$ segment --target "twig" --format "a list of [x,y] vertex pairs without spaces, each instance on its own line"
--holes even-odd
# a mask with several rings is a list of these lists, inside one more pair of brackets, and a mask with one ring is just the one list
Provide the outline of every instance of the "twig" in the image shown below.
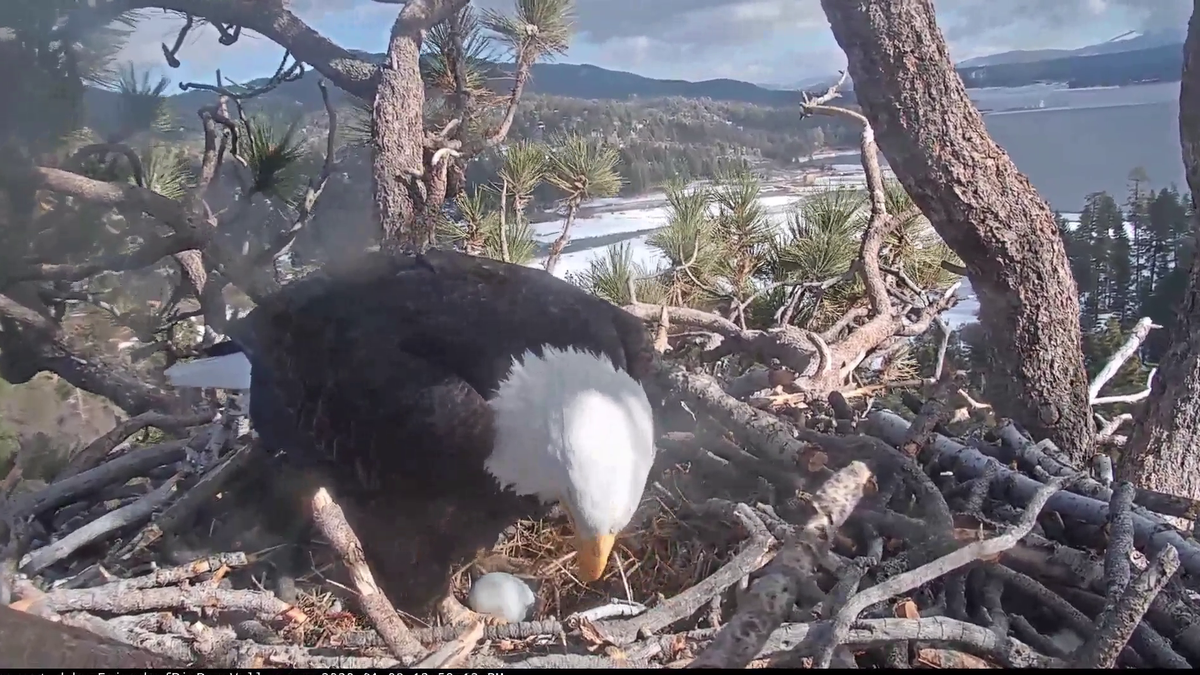
[[174,496],[176,486],[183,476],[183,472],[179,472],[158,488],[130,504],[110,512],[53,543],[31,553],[21,563],[22,571],[27,574],[34,575],[71,555],[82,547],[95,542],[120,530],[150,518],[152,513]]
[[402,662],[410,661],[424,651],[376,583],[366,561],[360,541],[347,522],[341,508],[333,500],[324,487],[317,491],[312,500],[314,522],[339,555],[350,574],[361,604],[373,626],[384,640],[392,654]]
[[1079,657],[1075,665],[1080,668],[1105,669],[1113,667],[1119,654],[1127,643],[1154,599],[1180,566],[1179,552],[1172,546],[1168,545],[1155,554],[1148,567],[1129,585],[1111,613],[1105,612],[1095,633],[1076,653]]
[[455,668],[459,662],[467,656],[484,637],[484,625],[482,621],[477,620],[461,635],[443,646],[416,664],[415,668]]
[[10,504],[13,517],[37,516],[70,503],[81,496],[98,491],[111,484],[122,483],[157,467],[181,461],[186,457],[189,441],[173,441],[133,451],[92,469],[52,484],[41,490],[15,498]]
[[[1074,490],[1087,489],[1089,495],[1101,496],[1104,501],[1065,490],[1052,495],[1049,505],[1050,509],[1088,524],[1102,526],[1106,523],[1107,502],[1112,492],[1092,480],[1055,462],[1059,469],[1049,473],[1070,474]],[[1200,544],[1189,538],[1154,514],[1139,513],[1135,508],[1133,515],[1135,542],[1138,546],[1160,547],[1169,544],[1179,550],[1182,564],[1190,574],[1200,574]],[[943,459],[955,461],[956,472],[972,477],[982,475],[991,459],[976,448],[966,446],[936,433],[932,442],[935,453]],[[887,411],[878,411],[869,415],[870,432],[893,444],[901,443],[909,425],[903,418]],[[997,478],[1004,481],[1010,499],[1023,500],[1030,498],[1042,487],[1042,483],[1002,465],[996,468]],[[1181,513],[1193,513],[1197,506],[1195,500],[1188,500]],[[1135,503],[1140,503],[1144,491],[1139,490]]]
[[702,653],[692,662],[692,667],[743,668],[758,655],[774,630],[789,616],[803,580],[812,572],[818,558],[823,557],[829,541],[861,500],[865,486],[871,478],[871,473],[865,464],[855,461],[833,475],[812,498],[813,515],[804,526],[794,542],[790,542],[772,561],[748,590],[737,612]]
[[991,558],[1011,548],[1036,525],[1038,515],[1052,496],[1061,489],[1065,479],[1055,479],[1041,488],[1032,498],[1020,520],[1002,535],[970,544],[916,569],[896,576],[855,595],[838,614],[831,629],[834,637],[814,660],[814,668],[828,668],[832,657],[832,646],[840,643],[843,636],[861,612],[872,605],[913,589],[956,570],[974,561]]
[[597,625],[613,644],[623,645],[632,642],[642,636],[652,634],[676,622],[693,614],[711,600],[765,564],[776,541],[758,516],[745,504],[730,505],[726,501],[723,506],[720,500],[711,500],[709,506],[719,510],[731,511],[732,516],[750,536],[736,556],[707,578],[671,599],[640,615],[619,621]]
[[205,424],[213,421],[214,415],[210,412],[188,415],[167,415],[152,411],[137,415],[117,425],[114,429],[94,440],[85,448],[72,456],[66,467],[53,478],[57,482],[94,468],[102,464],[113,450],[135,433],[151,427],[169,431]]
[[125,590],[114,584],[112,588],[71,589],[57,590],[47,593],[43,599],[47,608],[54,612],[98,611],[115,614],[133,614],[166,609],[193,610],[200,607],[206,607],[223,610],[251,612],[265,620],[274,620],[285,614],[297,621],[304,620],[304,615],[289,604],[264,591],[232,590],[203,586],[155,588],[135,590]]

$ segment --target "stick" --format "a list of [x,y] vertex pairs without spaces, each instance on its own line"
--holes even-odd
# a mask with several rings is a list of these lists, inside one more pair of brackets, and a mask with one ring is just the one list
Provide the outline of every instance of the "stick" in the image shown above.
[[1109,538],[1105,551],[1104,565],[1106,580],[1106,596],[1111,607],[1116,605],[1131,580],[1130,555],[1133,549],[1133,530],[1131,512],[1134,491],[1133,484],[1121,481],[1114,490],[1109,509]]
[[224,567],[243,567],[249,564],[250,558],[243,552],[231,552],[212,555],[184,565],[158,569],[146,575],[113,581],[93,588],[99,591],[124,592],[174,585],[186,582]]
[[175,430],[205,424],[213,421],[214,415],[210,412],[180,416],[167,415],[152,411],[143,413],[124,421],[112,430],[91,442],[87,447],[72,456],[66,467],[54,477],[54,483],[94,468],[104,463],[112,451],[134,434],[146,428],[152,427],[164,430]]
[[1173,546],[1166,546],[1155,555],[1150,564],[1125,590],[1112,613],[1106,612],[1101,618],[1102,623],[1093,636],[1082,645],[1077,652],[1077,667],[1093,669],[1109,669],[1114,667],[1118,656],[1131,637],[1150,605],[1179,567],[1180,563],[1178,551]]
[[864,488],[873,475],[866,465],[855,461],[833,475],[812,498],[814,513],[793,542],[784,548],[764,570],[763,575],[751,585],[736,613],[705,650],[697,656],[691,667],[743,668],[758,655],[774,630],[780,626],[790,613],[804,579],[811,574],[817,559],[824,556],[828,543],[862,498]]
[[30,575],[35,575],[54,564],[68,557],[83,547],[113,534],[121,529],[141,522],[150,518],[152,514],[174,495],[176,486],[184,474],[180,471],[154,491],[125,506],[108,513],[62,538],[26,556],[20,565],[23,572]]
[[444,645],[436,651],[417,663],[415,668],[455,668],[460,661],[470,654],[478,643],[484,638],[484,622],[476,620],[463,634]]
[[746,504],[737,504],[732,507],[732,515],[749,534],[749,538],[735,557],[707,578],[671,599],[640,615],[612,623],[601,623],[598,627],[611,642],[618,645],[629,644],[643,635],[654,633],[682,619],[690,616],[710,601],[751,573],[761,568],[770,558],[769,553],[777,542],[757,515]]
[[338,553],[350,573],[361,604],[373,626],[383,639],[394,656],[402,662],[410,662],[418,655],[424,652],[423,648],[411,634],[394,608],[377,585],[367,564],[360,540],[346,521],[343,511],[333,500],[325,488],[319,488],[312,500],[314,522]]
[[145,669],[178,668],[187,664],[102,637],[84,629],[67,626],[5,607],[0,605],[0,663],[6,669],[75,670],[81,669],[120,668]]
[[[1136,545],[1154,548],[1170,545],[1178,549],[1183,567],[1191,574],[1200,575],[1200,543],[1190,539],[1159,517],[1135,511],[1132,516]],[[1053,494],[1046,508],[1088,524],[1102,526],[1107,523],[1108,501],[1111,497],[1111,491],[1088,478],[1072,478],[1077,481],[1073,489],[1085,489],[1090,493],[1103,496],[1104,501],[1064,490]],[[956,470],[971,478],[982,476],[990,458],[975,448],[966,446],[939,434],[934,434],[932,444],[936,453],[946,459],[951,455],[956,461]],[[878,411],[870,414],[871,433],[894,445],[902,441],[909,424],[902,418],[886,411]],[[1030,499],[1044,484],[1003,465],[996,468],[997,478],[1006,481],[1009,496],[1019,500]]]
[[1092,382],[1089,387],[1088,395],[1090,404],[1095,405],[1101,390],[1117,373],[1121,367],[1134,353],[1152,329],[1161,328],[1161,326],[1154,324],[1149,317],[1144,317],[1137,322],[1126,341],[1112,356]]
[[296,621],[305,620],[304,615],[287,603],[266,592],[242,590],[229,590],[207,586],[153,588],[137,590],[124,590],[117,583],[96,588],[54,590],[41,599],[49,610],[56,612],[95,611],[123,615],[170,609],[192,610],[202,607],[224,610],[238,610],[253,613],[265,620],[274,620],[284,614]]
[[157,467],[177,462],[185,459],[189,440],[169,442],[133,451],[90,470],[54,483],[43,489],[33,493],[22,495],[11,502],[11,516],[19,518],[37,516],[70,503],[82,495],[89,494],[115,483],[123,483]]
[[833,647],[841,643],[843,637],[861,612],[872,605],[885,601],[898,594],[904,593],[974,562],[994,557],[1016,545],[1018,541],[1031,531],[1036,524],[1037,517],[1053,494],[1057,493],[1064,483],[1064,479],[1055,479],[1041,488],[1030,501],[1021,519],[1003,534],[989,539],[972,543],[914,570],[906,572],[856,594],[837,615],[831,627],[834,636],[814,660],[814,668],[828,668],[832,657]]

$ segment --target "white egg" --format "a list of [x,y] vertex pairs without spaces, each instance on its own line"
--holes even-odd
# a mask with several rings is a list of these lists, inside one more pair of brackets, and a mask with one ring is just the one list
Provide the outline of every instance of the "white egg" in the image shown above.
[[477,613],[491,615],[513,623],[525,621],[536,604],[536,595],[527,583],[514,575],[502,572],[494,572],[482,576],[474,582],[468,594],[467,603],[470,609]]

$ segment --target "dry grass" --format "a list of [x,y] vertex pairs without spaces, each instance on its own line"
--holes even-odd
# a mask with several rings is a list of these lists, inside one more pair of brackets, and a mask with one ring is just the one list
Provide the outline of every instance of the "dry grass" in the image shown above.
[[347,611],[339,598],[330,592],[314,588],[298,589],[296,605],[309,619],[301,623],[289,625],[283,636],[295,644],[311,648],[318,648],[339,644],[341,636],[353,631],[371,630],[370,624],[355,612]]
[[[739,535],[723,524],[713,524],[687,517],[687,506],[672,508],[661,500],[653,499],[646,502],[635,521],[643,525],[620,536],[604,578],[587,585],[575,577],[570,525],[565,519],[525,520],[518,522],[511,535],[492,554],[506,562],[510,572],[535,577],[538,581],[538,617],[552,616],[562,618],[617,598],[650,606],[686,590],[713,573],[735,553],[740,539]],[[476,570],[496,571],[487,558],[476,561]],[[464,591],[467,584],[466,573],[459,572],[455,585]]]

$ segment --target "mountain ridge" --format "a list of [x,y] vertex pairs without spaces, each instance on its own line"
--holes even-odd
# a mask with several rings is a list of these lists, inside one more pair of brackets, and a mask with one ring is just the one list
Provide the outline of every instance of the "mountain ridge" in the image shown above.
[[[1073,87],[1118,86],[1146,82],[1179,80],[1182,66],[1182,44],[1162,44],[1146,48],[1112,51],[1101,49],[1109,42],[1069,51],[1069,55],[1028,61],[959,66],[957,70],[968,88],[1013,87],[1049,82],[1063,83]],[[534,65],[531,79],[527,87],[528,93],[592,100],[621,100],[677,97],[739,102],[771,107],[797,106],[803,100],[804,92],[798,89],[778,89],[732,79],[714,79],[695,82],[683,80],[658,79],[589,64],[539,63]],[[305,109],[320,109],[321,101],[315,89],[300,82],[283,83],[265,96],[280,102],[293,101]],[[186,91],[172,94],[173,104],[185,109],[205,104],[211,97],[209,92]],[[833,82],[832,77],[823,82],[813,79],[805,80],[809,91],[823,89]],[[383,55],[357,51],[356,56],[379,63]],[[512,64],[495,64],[499,75],[512,72]],[[843,103],[854,103],[851,82],[843,97]],[[346,95],[334,88],[333,93],[339,100]],[[266,81],[261,79],[246,83],[251,87]],[[1138,44],[1139,36],[1121,42]],[[504,78],[500,77],[497,89],[504,90]],[[1055,49],[1040,53],[1059,53]]]

